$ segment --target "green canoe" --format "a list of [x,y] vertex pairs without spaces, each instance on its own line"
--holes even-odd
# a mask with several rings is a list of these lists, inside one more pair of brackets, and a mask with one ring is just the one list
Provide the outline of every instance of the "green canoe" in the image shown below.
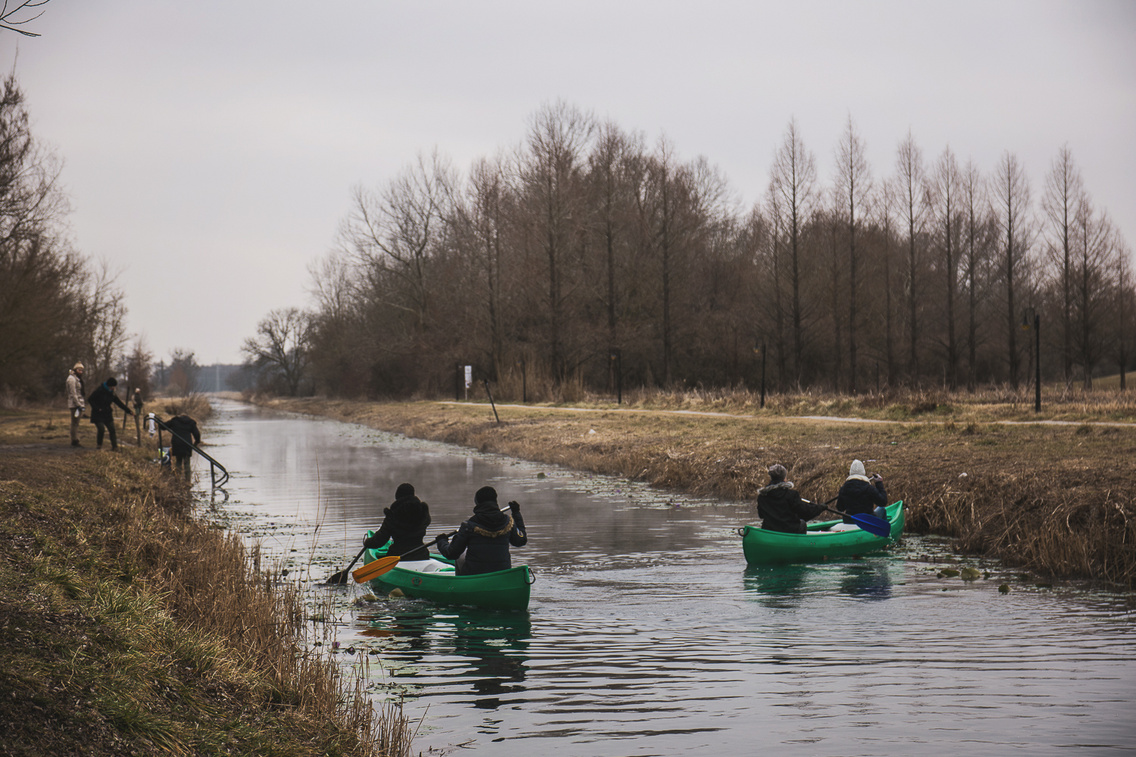
[[[530,587],[535,578],[527,565],[491,573],[459,577],[455,572],[453,561],[432,553],[428,559],[402,561],[389,571],[370,581],[369,585],[376,594],[387,596],[397,589],[405,597],[434,601],[441,604],[470,606],[500,610],[526,610],[530,599]],[[386,547],[365,551],[365,563],[386,555]]]
[[836,520],[808,524],[806,534],[792,534],[766,530],[756,526],[746,526],[739,530],[747,563],[751,565],[818,562],[834,559],[858,556],[882,550],[901,537],[905,522],[903,502],[898,501],[886,508],[891,530],[889,536],[877,536],[859,528],[851,530],[835,531],[827,530],[841,522]]

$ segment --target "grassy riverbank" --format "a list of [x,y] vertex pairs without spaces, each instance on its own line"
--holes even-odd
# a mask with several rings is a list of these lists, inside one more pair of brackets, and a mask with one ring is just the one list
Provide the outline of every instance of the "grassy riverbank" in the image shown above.
[[[994,557],[1047,578],[1086,578],[1130,589],[1136,585],[1136,426],[1126,424],[1135,416],[1131,401],[1074,399],[1062,406],[1050,402],[1045,419],[1065,421],[1054,425],[1033,424],[1032,405],[989,402],[951,405],[941,397],[916,398],[894,405],[874,399],[778,397],[762,409],[734,397],[685,395],[658,398],[634,397],[630,405],[497,406],[498,423],[490,404],[442,402],[378,403],[313,399],[261,400],[271,407],[335,418],[412,436],[452,443],[529,460],[638,480],[666,489],[744,501],[754,499],[772,462],[783,462],[804,496],[822,501],[833,497],[855,457],[883,475],[890,497],[909,503],[909,530],[951,536],[960,552]],[[862,414],[875,422],[837,420]]]
[[405,755],[410,751],[408,728],[397,708],[376,712],[352,682],[341,679],[333,660],[310,651],[306,635],[312,629],[298,589],[260,567],[238,539],[195,518],[187,491],[152,462],[153,452],[124,444],[120,452],[69,447],[66,418],[60,410],[0,413],[0,616],[0,755],[172,754],[177,755]]

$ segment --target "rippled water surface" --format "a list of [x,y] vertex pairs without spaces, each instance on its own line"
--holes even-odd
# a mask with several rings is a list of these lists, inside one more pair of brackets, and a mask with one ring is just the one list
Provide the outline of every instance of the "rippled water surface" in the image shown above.
[[[754,519],[749,505],[670,496],[641,486],[399,437],[356,426],[223,404],[207,430],[208,450],[233,473],[224,495],[215,496],[217,515],[262,545],[264,553],[309,585],[313,602],[339,621],[333,628],[343,664],[365,668],[375,698],[402,698],[406,714],[419,723],[415,754],[565,755],[817,755],[980,755],[1136,752],[1136,639],[1131,598],[1034,584],[998,565],[972,562],[985,576],[970,583],[941,571],[957,562],[941,541],[909,537],[890,554],[842,563],[747,570],[735,528]],[[472,492],[487,483],[523,505],[530,546],[513,551],[514,564],[528,563],[537,576],[528,613],[500,613],[441,607],[420,601],[367,597],[364,586],[329,590],[316,585],[356,556],[365,530],[376,526],[401,481],[410,481],[431,507],[435,532],[454,529],[472,510]],[[901,489],[901,474],[888,479]]]

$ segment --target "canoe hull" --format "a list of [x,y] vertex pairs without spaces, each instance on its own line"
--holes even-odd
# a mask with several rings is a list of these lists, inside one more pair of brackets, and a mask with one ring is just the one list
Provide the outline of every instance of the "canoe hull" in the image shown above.
[[[367,583],[377,595],[388,595],[396,589],[408,598],[429,600],[440,604],[468,606],[499,610],[524,610],[528,607],[533,576],[528,566],[520,566],[497,572],[468,576],[459,576],[451,570],[444,569],[435,573],[413,569],[416,565],[431,562],[437,567],[438,562],[451,567],[453,562],[436,555],[431,555],[431,561],[419,561],[397,566]],[[368,562],[385,555],[385,550],[368,550],[366,557]]]
[[825,530],[841,521],[829,521],[809,524],[807,534],[790,534],[765,530],[755,526],[747,526],[742,529],[743,551],[748,564],[753,565],[820,562],[836,559],[855,557],[883,550],[900,538],[905,524],[904,502],[899,501],[887,507],[887,519],[892,526],[889,536],[876,536],[861,529],[834,532]]

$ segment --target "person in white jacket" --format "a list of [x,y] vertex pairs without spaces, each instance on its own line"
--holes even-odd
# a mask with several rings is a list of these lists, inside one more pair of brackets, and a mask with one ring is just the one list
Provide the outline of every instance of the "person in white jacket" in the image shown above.
[[85,392],[82,377],[85,369],[82,363],[77,362],[70,371],[66,381],[66,391],[70,420],[70,431],[71,447],[81,447],[78,436],[79,423],[85,408]]

